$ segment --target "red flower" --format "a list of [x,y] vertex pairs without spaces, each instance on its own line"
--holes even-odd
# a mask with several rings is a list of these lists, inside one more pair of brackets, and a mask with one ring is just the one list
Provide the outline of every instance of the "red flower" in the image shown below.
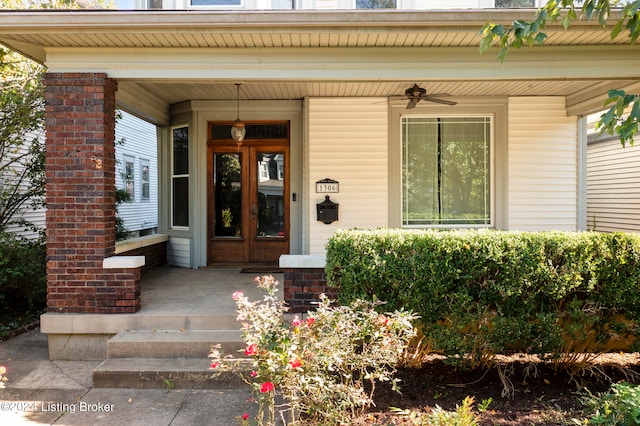
[[248,420],[249,416],[250,415],[246,412],[242,415],[242,419],[244,420]]
[[260,390],[260,392],[265,393],[269,392],[274,391],[275,387],[273,383],[271,382],[264,382],[261,387]]
[[253,378],[257,376],[259,374],[255,371],[251,371],[250,376],[251,377]]
[[302,325],[302,320],[296,315],[293,320],[292,323],[293,326],[296,327],[300,327],[298,326]]
[[220,365],[220,363],[218,362],[212,362],[210,368],[211,369],[215,369],[219,367]]
[[306,322],[307,324],[307,326],[311,326],[315,321],[315,318],[310,317],[312,318],[307,318]]
[[294,369],[301,367],[302,363],[300,359],[301,358],[296,357],[291,361],[289,361],[289,365]]
[[257,345],[255,344],[251,344],[247,346],[244,352],[246,356],[253,356],[257,354]]

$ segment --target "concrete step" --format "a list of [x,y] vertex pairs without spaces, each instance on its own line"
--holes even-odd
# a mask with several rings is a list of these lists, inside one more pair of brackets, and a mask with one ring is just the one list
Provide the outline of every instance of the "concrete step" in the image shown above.
[[[238,373],[229,371],[214,376],[214,371],[210,369],[210,360],[206,358],[112,358],[106,360],[93,370],[93,388],[126,388],[149,389],[246,389],[247,386]],[[240,360],[240,370],[250,371],[250,360]]]
[[209,355],[212,345],[219,344],[224,354],[234,356],[241,355],[245,345],[242,340],[239,330],[132,330],[120,332],[107,341],[107,358],[205,358]]

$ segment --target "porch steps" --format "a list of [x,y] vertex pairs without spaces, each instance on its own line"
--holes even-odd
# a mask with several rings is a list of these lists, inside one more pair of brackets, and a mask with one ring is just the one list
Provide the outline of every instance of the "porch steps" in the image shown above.
[[238,388],[246,386],[236,373],[226,372],[213,377],[213,372],[210,368],[211,362],[208,356],[213,344],[219,344],[224,354],[235,356],[245,347],[240,335],[240,330],[140,330],[120,332],[107,342],[107,359],[93,370],[93,386],[97,388],[138,388],[142,389],[165,388],[221,389]]
[[239,350],[245,349],[239,330],[137,330],[133,331],[123,331],[111,338],[107,343],[107,358],[206,358],[209,354],[213,344],[219,344],[224,354],[237,354]]

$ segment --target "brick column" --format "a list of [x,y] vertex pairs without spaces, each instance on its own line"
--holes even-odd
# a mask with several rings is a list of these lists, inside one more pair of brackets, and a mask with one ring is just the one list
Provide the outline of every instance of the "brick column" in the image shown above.
[[47,304],[49,312],[86,313],[114,313],[135,312],[140,309],[139,269],[102,269],[102,260],[113,255],[115,248],[115,98],[118,83],[103,73],[49,73],[45,76],[46,124],[47,260]]
[[283,297],[291,313],[305,313],[316,309],[316,304],[320,299],[320,294],[324,294],[331,300],[337,300],[338,288],[328,286],[324,268],[297,268],[283,267],[284,279],[284,288]]

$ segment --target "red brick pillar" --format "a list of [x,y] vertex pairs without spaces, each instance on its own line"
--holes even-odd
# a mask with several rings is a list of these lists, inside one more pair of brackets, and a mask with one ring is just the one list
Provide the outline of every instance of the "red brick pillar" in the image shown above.
[[115,248],[115,98],[118,83],[103,73],[48,73],[45,77],[46,123],[47,261],[47,304],[49,312],[86,313],[112,313],[135,312],[140,309],[139,269],[102,269],[102,260],[113,255]]

